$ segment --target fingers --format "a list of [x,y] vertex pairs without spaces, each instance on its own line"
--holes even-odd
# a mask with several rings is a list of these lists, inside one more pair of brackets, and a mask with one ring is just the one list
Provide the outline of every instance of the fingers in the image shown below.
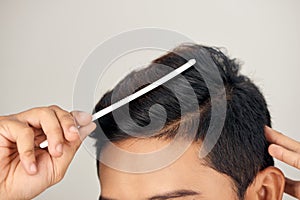
[[32,109],[28,111],[23,112],[16,116],[20,120],[28,123],[34,127],[42,129],[47,137],[48,145],[48,149],[50,154],[55,157],[58,157],[62,155],[65,141],[66,140],[70,142],[74,141],[79,140],[79,136],[77,126],[73,116],[68,112],[62,109],[57,106],[48,106],[50,107],[36,108]]
[[78,111],[74,111],[72,112],[71,113],[73,117],[74,117],[76,122],[78,126],[85,126],[91,123],[92,121],[92,115],[89,114],[85,112]]
[[30,127],[25,128],[27,129],[24,128],[22,134],[19,134],[16,140],[18,150],[20,157],[20,159],[27,172],[30,174],[35,174],[37,171],[36,161],[35,157],[34,144],[34,134]]
[[277,159],[282,161],[296,168],[300,169],[300,143],[266,126],[265,130],[265,134],[267,139],[271,144],[268,149],[270,155]]
[[91,122],[84,126],[79,127],[79,131],[80,139],[67,143],[66,146],[64,154],[61,157],[54,159],[54,163],[55,163],[57,167],[56,168],[57,172],[55,174],[59,176],[54,180],[59,181],[60,181],[62,177],[63,173],[64,175],[66,171],[75,154],[80,146],[82,142],[85,138],[88,135],[96,128],[96,124],[92,122],[91,124]]
[[86,137],[87,136],[96,128],[96,124],[93,122],[92,121],[92,115],[85,112],[79,111],[72,111],[71,113],[74,118],[76,123],[79,128],[79,136],[81,141],[83,141]]
[[[269,127],[265,126],[265,135],[267,139],[270,143],[273,143],[269,146],[268,150],[271,156],[296,168],[300,169],[300,143],[284,135],[279,132],[274,130]],[[285,192],[290,195],[297,198],[298,199],[300,199],[300,182],[296,181],[286,178],[285,187]]]
[[270,143],[273,143],[284,147],[287,149],[294,151],[296,151],[300,153],[300,143],[284,135],[279,132],[274,130],[267,126],[265,128],[265,135],[267,139]]
[[34,147],[34,141],[35,133],[33,129],[27,125],[18,121],[14,120],[5,120],[3,123],[2,128],[1,132],[11,141],[16,143],[21,162],[24,168],[27,172],[28,174],[32,175],[36,173],[37,171],[35,154]]
[[272,156],[277,159],[286,163],[296,168],[300,169],[300,154],[297,152],[292,151],[284,148],[284,147],[275,144],[271,144],[268,149],[271,156]]
[[40,118],[39,122],[43,131],[47,137],[48,143],[49,144],[48,148],[49,152],[52,156],[57,157],[61,156],[63,152],[63,145],[65,140],[62,127],[57,115],[56,114],[53,110],[50,109],[40,110],[39,115]]
[[79,139],[75,141],[74,141],[68,145],[74,150],[74,153],[78,149],[82,142],[92,131],[96,129],[96,124],[94,122],[90,122],[88,125],[82,126],[79,128]]
[[285,187],[285,193],[289,194],[290,195],[297,198],[298,200],[300,197],[300,183],[297,181],[292,180],[288,178],[286,178]]
[[[90,114],[84,112],[74,111],[70,113],[62,109],[57,106],[49,106],[51,107],[36,108],[23,112],[12,117],[25,124],[29,124],[33,127],[41,131],[37,134],[39,142],[45,139],[44,133],[45,134],[48,142],[48,150],[52,157],[61,157],[65,152],[67,157],[72,157],[80,145],[82,140],[91,132],[95,129],[96,125],[91,122],[92,118]],[[31,139],[34,143],[34,134]],[[80,135],[79,133],[78,126],[80,126]],[[32,147],[35,146],[33,142]],[[66,147],[66,150],[63,149]],[[74,149],[71,151],[69,150]],[[36,140],[37,143],[37,137]]]
[[0,127],[0,134],[5,133],[5,137],[16,146],[18,151],[21,162],[28,174],[34,174],[38,172],[35,154],[35,146],[38,146],[43,140],[47,139],[49,145],[48,148],[49,154],[53,157],[51,162],[54,167],[57,174],[64,174],[67,168],[80,145],[82,140],[96,128],[96,123],[91,122],[92,116],[86,113],[77,111],[70,113],[56,106],[49,106],[51,107],[36,108],[17,114],[8,117],[1,120]]
[[76,122],[72,114],[64,110],[63,110],[57,106],[50,106],[49,108],[55,111],[55,113],[59,121],[61,127],[63,131],[65,139],[70,142],[79,139],[79,134]]
[[63,151],[63,144],[65,140],[64,138],[63,131],[57,116],[54,110],[49,108],[50,107],[45,107],[41,108],[35,108],[21,113],[15,116],[18,120],[22,122],[27,123],[36,128],[41,129],[47,137],[48,143],[49,144],[48,149],[49,152],[52,156],[57,157],[61,156]]

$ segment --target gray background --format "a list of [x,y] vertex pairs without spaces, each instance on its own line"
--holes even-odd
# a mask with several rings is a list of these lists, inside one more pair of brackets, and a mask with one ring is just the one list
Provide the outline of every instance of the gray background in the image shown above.
[[[0,0],[0,88],[1,94],[0,115],[18,112],[32,107],[56,104],[68,110],[72,110],[72,93],[75,80],[81,64],[93,48],[110,37],[124,31],[142,27],[160,27],[178,31],[203,44],[226,47],[230,56],[239,58],[244,63],[242,71],[251,77],[261,88],[268,102],[275,128],[300,141],[297,126],[298,122],[300,96],[299,83],[300,61],[299,57],[300,47],[300,0],[263,0],[191,1],[160,0],[144,1],[139,0],[127,1],[83,1],[59,0],[49,1],[42,0],[30,1]],[[82,146],[77,154],[68,171],[63,181],[49,189],[35,199],[97,199],[100,190],[96,174],[95,161]],[[122,70],[109,72],[109,78],[100,81],[95,99],[99,98],[106,89],[111,87],[133,67],[130,63],[146,63],[158,53],[143,51],[138,57],[132,56]],[[287,176],[300,179],[300,171],[292,169],[277,161],[277,166],[281,168]],[[284,199],[293,199],[286,196]]]

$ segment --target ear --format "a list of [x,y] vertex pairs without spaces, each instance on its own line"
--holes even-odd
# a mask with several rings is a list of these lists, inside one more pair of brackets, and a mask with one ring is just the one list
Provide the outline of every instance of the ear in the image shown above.
[[271,166],[259,172],[255,178],[253,182],[248,188],[246,192],[245,199],[258,200],[282,200],[284,189],[285,183],[285,179],[283,173],[277,168]]

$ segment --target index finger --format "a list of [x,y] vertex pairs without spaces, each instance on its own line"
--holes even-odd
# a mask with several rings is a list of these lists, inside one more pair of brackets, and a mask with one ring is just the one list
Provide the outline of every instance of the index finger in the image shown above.
[[61,156],[63,152],[63,145],[65,141],[65,139],[63,131],[64,131],[59,118],[58,117],[56,111],[50,107],[42,107],[40,108],[35,108],[21,113],[15,116],[18,120],[31,125],[31,126],[42,130],[47,137],[48,143],[49,141],[49,146],[48,148],[49,152],[52,156],[57,157]]
[[294,140],[271,128],[267,126],[265,128],[265,135],[268,141],[271,143],[279,145],[289,150],[294,151],[300,153],[300,143]]

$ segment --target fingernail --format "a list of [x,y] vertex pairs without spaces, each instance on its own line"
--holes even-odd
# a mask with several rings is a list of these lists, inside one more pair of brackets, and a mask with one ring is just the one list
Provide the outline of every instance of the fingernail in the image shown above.
[[29,170],[30,168],[30,172],[35,173],[37,172],[37,169],[36,164],[33,163],[31,164]]
[[79,133],[78,128],[74,126],[71,126],[69,129],[70,132],[77,134]]
[[56,147],[56,151],[60,153],[64,152],[63,151],[63,145],[62,144],[58,144]]

